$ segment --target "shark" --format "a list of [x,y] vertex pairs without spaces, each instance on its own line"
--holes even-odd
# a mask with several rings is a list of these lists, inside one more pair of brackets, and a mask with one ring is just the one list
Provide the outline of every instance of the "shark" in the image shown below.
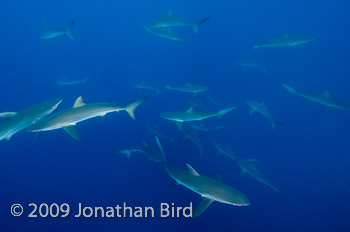
[[70,22],[66,28],[54,28],[48,27],[46,23],[45,22],[44,29],[41,33],[40,38],[43,39],[50,39],[55,38],[60,36],[65,35],[71,39],[72,40],[74,40],[74,38],[72,34],[72,29],[75,23],[75,20],[74,20]]
[[156,141],[163,156],[164,166],[169,176],[175,180],[177,184],[179,184],[200,195],[201,195],[202,199],[200,203],[196,208],[193,213],[193,217],[197,217],[207,209],[214,201],[230,205],[239,206],[250,206],[250,201],[244,194],[237,190],[227,185],[222,183],[220,175],[214,179],[203,175],[200,175],[190,164],[186,164],[187,170],[184,170],[171,165],[167,161],[164,154],[164,151],[157,137],[156,136]]
[[118,153],[123,154],[125,154],[129,160],[131,153],[135,152],[139,152],[147,154],[150,160],[157,162],[161,162],[163,161],[163,157],[160,151],[158,150],[156,150],[148,146],[149,145],[145,142],[144,142],[140,145],[130,149],[126,149],[118,151]]
[[209,127],[206,125],[202,123],[198,124],[190,124],[189,126],[196,130],[201,131],[202,131],[206,132],[219,130],[225,128],[225,126],[223,125],[213,127]]
[[327,107],[345,110],[350,110],[350,104],[334,98],[330,96],[328,92],[326,90],[323,95],[297,91],[291,87],[287,85],[282,83],[282,85],[289,93],[298,95],[303,97],[311,101],[319,103],[327,106]]
[[203,159],[203,147],[201,142],[197,135],[192,131],[188,128],[182,125],[182,123],[178,122],[176,122],[178,128],[180,132],[182,132],[184,135],[184,140],[188,139],[194,143],[198,149],[200,153],[200,158]]
[[59,80],[55,82],[59,85],[74,85],[84,83],[88,80],[89,76],[85,77],[84,79],[78,80],[70,80],[65,77],[64,76],[63,80]]
[[210,118],[214,117],[218,117],[220,118],[224,115],[233,110],[237,108],[238,107],[232,107],[221,110],[217,112],[195,112],[193,111],[193,107],[191,107],[185,112],[169,112],[163,113],[159,116],[161,117],[168,120],[179,122],[195,121],[199,121]]
[[61,103],[62,99],[55,99],[42,103],[38,104],[18,112],[8,112],[0,113],[0,117],[7,119],[0,125],[0,141],[4,139],[10,140],[13,135],[20,131],[21,131],[34,124],[48,115],[56,109],[60,103]]
[[210,90],[208,89],[210,88],[203,86],[197,85],[193,85],[188,82],[186,85],[181,86],[177,86],[173,87],[168,85],[165,85],[165,88],[169,90],[174,90],[183,92],[187,92],[196,94]]
[[254,112],[258,112],[271,122],[273,130],[274,129],[275,129],[276,124],[280,124],[280,123],[275,121],[272,116],[272,115],[268,109],[265,105],[264,103],[259,103],[255,101],[247,100],[246,102],[250,107],[250,114],[253,114]]
[[148,123],[145,123],[146,128],[155,135],[161,138],[170,142],[174,142],[176,138],[172,138],[165,135],[164,136],[164,132],[161,129],[159,125],[155,125],[151,123],[147,122]]
[[254,45],[254,49],[256,49],[266,47],[270,47],[274,48],[279,47],[295,47],[309,42],[313,40],[314,40],[314,38],[310,36],[290,36],[286,34],[284,34],[284,36],[258,45]]
[[182,26],[188,27],[192,27],[196,34],[197,33],[198,35],[199,30],[199,26],[211,18],[212,17],[207,17],[197,22],[193,22],[186,19],[181,18],[174,16],[172,10],[170,10],[167,15],[155,21],[149,25],[149,28],[159,28],[178,27],[184,27]]
[[103,103],[85,104],[81,96],[80,95],[75,102],[72,108],[64,110],[44,119],[33,125],[27,128],[27,131],[32,132],[50,131],[63,128],[67,133],[77,140],[81,140],[80,137],[75,128],[75,125],[80,122],[96,117],[105,115],[112,112],[127,111],[131,118],[135,119],[134,112],[138,106],[142,104],[147,98],[147,96],[137,101],[125,106],[113,103]]
[[152,86],[147,83],[148,82],[142,81],[144,82],[137,83],[132,86],[139,89],[145,89],[152,90],[158,93],[159,95],[160,93],[159,89]]
[[185,41],[185,39],[179,35],[175,33],[169,28],[162,28],[159,30],[151,30],[150,28],[146,27],[144,27],[145,30],[151,34],[158,36],[162,38],[163,38],[174,41]]
[[262,65],[257,63],[252,60],[248,60],[250,61],[245,61],[237,62],[237,66],[238,65],[244,68],[248,68],[260,70],[264,72],[266,72],[266,68]]
[[218,151],[223,154],[232,159],[235,160],[241,169],[241,175],[243,175],[246,173],[250,174],[252,176],[261,182],[270,187],[275,191],[278,193],[280,193],[279,189],[272,184],[261,172],[259,172],[253,164],[249,163],[250,160],[245,160],[240,157],[233,152],[227,147],[220,143],[216,142],[215,145]]

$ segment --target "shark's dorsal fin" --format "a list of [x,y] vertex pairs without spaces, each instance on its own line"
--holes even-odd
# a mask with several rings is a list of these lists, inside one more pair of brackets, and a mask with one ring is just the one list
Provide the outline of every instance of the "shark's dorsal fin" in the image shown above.
[[185,112],[188,113],[192,113],[193,111],[193,107],[191,107]]
[[62,128],[71,136],[75,139],[79,141],[81,141],[80,135],[78,133],[75,128],[75,126],[67,126]]
[[324,90],[324,94],[325,96],[330,97],[330,96],[327,90]]
[[186,82],[187,86],[192,86],[188,81],[187,84]]
[[16,112],[2,112],[4,113],[0,113],[0,117],[6,119],[6,120],[9,119],[17,114]]
[[173,14],[172,10],[169,10],[167,14],[167,16],[173,16]]
[[193,175],[196,176],[200,176],[196,170],[191,166],[188,164],[186,164],[187,167],[189,172]]
[[290,36],[286,33],[284,33],[283,35],[284,37],[288,37]]
[[220,182],[222,182],[222,179],[220,175],[218,173],[215,177],[215,181],[216,180]]
[[80,95],[75,102],[73,106],[73,108],[76,108],[84,106],[85,104],[83,101],[82,97]]

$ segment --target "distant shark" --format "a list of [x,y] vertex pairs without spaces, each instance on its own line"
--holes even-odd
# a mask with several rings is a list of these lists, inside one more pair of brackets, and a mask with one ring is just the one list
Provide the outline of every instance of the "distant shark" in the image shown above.
[[70,135],[76,140],[80,140],[80,137],[75,128],[75,125],[80,122],[92,118],[105,115],[112,112],[127,111],[130,116],[135,119],[134,113],[135,109],[145,101],[147,97],[145,97],[137,101],[126,106],[121,105],[112,103],[103,103],[85,104],[81,96],[75,102],[72,108],[67,109],[53,115],[43,120],[28,128],[27,131],[32,132],[48,131],[62,128]]
[[169,28],[162,28],[159,30],[151,30],[150,28],[146,27],[144,27],[145,30],[150,33],[158,36],[162,38],[163,38],[174,41],[186,41],[181,36],[175,33]]
[[144,142],[140,145],[130,149],[126,149],[118,151],[118,153],[123,154],[124,154],[128,157],[126,158],[130,158],[132,152],[139,152],[147,154],[150,160],[157,162],[163,162],[163,156],[159,150],[156,150],[148,146],[149,145],[145,142]]
[[198,121],[214,117],[218,117],[220,118],[227,113],[237,108],[238,107],[232,107],[221,110],[217,112],[194,112],[192,107],[185,112],[171,112],[163,113],[159,116],[161,117],[168,120],[179,122],[194,121]]
[[313,101],[327,106],[327,107],[340,109],[345,110],[350,110],[350,104],[344,102],[334,98],[330,96],[328,92],[327,91],[322,95],[312,94],[314,93],[299,92],[287,85],[282,83],[282,86],[290,93],[298,95],[303,97],[311,101]]
[[173,16],[172,10],[170,10],[166,16],[159,19],[155,21],[148,26],[151,28],[160,28],[177,27],[181,27],[183,26],[188,27],[192,27],[197,34],[199,30],[199,26],[203,24],[205,22],[211,18],[209,17],[207,17],[197,22],[192,22],[188,20],[181,18]]
[[241,170],[241,175],[247,173],[249,174],[261,182],[265,184],[270,187],[278,193],[280,193],[279,189],[272,184],[264,175],[257,170],[255,166],[251,164],[247,161],[241,158],[230,150],[230,149],[224,146],[220,143],[215,143],[217,150],[230,158],[236,161],[236,163],[240,166]]
[[308,36],[290,36],[285,34],[283,37],[272,40],[258,45],[255,45],[254,48],[255,49],[266,47],[270,47],[274,48],[279,47],[295,47],[299,45],[307,43],[313,40],[315,38]]
[[251,68],[258,69],[264,72],[266,72],[266,68],[262,65],[255,62],[251,60],[247,61],[245,61],[237,62],[237,66],[238,65],[245,68]]
[[180,132],[182,132],[184,135],[184,140],[188,139],[194,143],[197,147],[200,153],[201,160],[202,158],[203,160],[203,147],[201,142],[197,135],[188,128],[184,126],[183,126],[181,122],[176,122],[178,128]]
[[84,79],[78,80],[70,80],[65,77],[64,79],[63,77],[63,80],[56,81],[57,84],[60,85],[74,85],[84,83],[88,80],[89,76],[85,77]]
[[58,37],[64,35],[68,36],[71,40],[74,40],[72,33],[72,28],[75,22],[74,20],[70,22],[66,28],[52,28],[48,27],[46,23],[45,24],[44,30],[42,32],[40,38],[43,39],[50,39]]
[[155,125],[148,122],[149,123],[145,123],[146,128],[155,135],[170,142],[174,142],[176,138],[172,138],[165,135],[164,134],[164,133],[158,125]]
[[246,102],[250,107],[250,114],[253,114],[254,112],[258,112],[264,116],[267,119],[271,122],[273,130],[274,129],[275,129],[276,124],[282,124],[278,122],[277,122],[273,119],[272,115],[265,105],[264,103],[259,103],[254,101],[248,100]]
[[16,113],[17,112],[10,112],[0,113],[0,117],[7,119],[0,125],[0,141],[4,139],[9,140],[13,135],[22,130],[34,124],[40,120],[48,115],[57,108],[60,103],[61,103],[62,99],[57,99],[48,101],[28,108]]
[[202,196],[202,200],[199,204],[194,211],[194,217],[198,216],[202,213],[215,201],[226,204],[237,206],[246,206],[250,205],[250,201],[244,194],[233,188],[221,182],[221,177],[219,176],[215,179],[210,178],[199,174],[195,169],[188,164],[186,164],[188,171],[183,170],[175,167],[169,164],[166,159],[164,153],[163,149],[157,137],[156,136],[156,140],[161,151],[164,157],[164,165],[167,172],[177,183],[197,193]]
[[168,85],[165,85],[165,88],[169,90],[175,90],[183,92],[187,92],[196,94],[202,92],[208,91],[209,89],[208,87],[197,85],[193,85],[189,83],[185,84],[187,85],[173,87]]
[[195,130],[202,131],[206,132],[219,130],[224,128],[226,126],[220,125],[222,126],[210,127],[209,127],[202,123],[198,124],[190,124],[189,126],[195,129]]
[[148,82],[142,81],[144,82],[137,83],[132,86],[139,89],[146,89],[156,91],[159,95],[160,93],[159,89],[152,86],[147,83]]

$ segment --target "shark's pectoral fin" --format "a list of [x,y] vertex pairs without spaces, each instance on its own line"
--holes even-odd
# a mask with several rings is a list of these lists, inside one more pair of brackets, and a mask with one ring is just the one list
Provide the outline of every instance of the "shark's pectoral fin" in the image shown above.
[[6,120],[9,119],[17,114],[16,112],[2,112],[4,113],[0,113],[0,117],[6,119]]
[[11,138],[12,136],[12,135],[10,135],[5,138],[8,142]]
[[79,141],[81,141],[81,137],[80,136],[76,130],[75,126],[67,126],[62,128],[71,136],[75,139]]
[[242,167],[241,170],[240,175],[243,176],[246,172]]
[[196,217],[203,213],[213,202],[214,200],[204,197],[202,197],[202,199],[199,205],[195,208],[193,213],[193,217]]
[[198,172],[191,166],[188,164],[186,164],[187,167],[189,172],[193,175],[196,176],[200,176]]

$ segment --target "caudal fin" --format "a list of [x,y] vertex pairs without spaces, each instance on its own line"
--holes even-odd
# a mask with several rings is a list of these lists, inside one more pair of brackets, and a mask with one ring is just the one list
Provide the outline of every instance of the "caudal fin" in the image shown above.
[[193,28],[196,34],[200,33],[199,32],[199,26],[211,18],[212,17],[207,17],[203,19],[198,22],[194,25],[193,24]]
[[297,93],[296,90],[289,86],[283,83],[281,85],[289,92],[293,94],[296,94]]
[[220,118],[227,113],[237,108],[238,107],[232,107],[230,108],[224,109],[218,112],[217,115],[219,118]]
[[131,151],[129,150],[122,150],[118,151],[118,153],[123,154],[125,154],[127,157],[129,159],[131,155]]
[[70,22],[66,29],[66,35],[72,40],[74,40],[74,38],[72,34],[72,28],[75,22],[75,20],[74,20]]
[[142,104],[148,97],[146,96],[141,99],[126,106],[125,109],[127,111],[131,118],[133,118],[135,121],[135,117],[134,112],[138,106]]

